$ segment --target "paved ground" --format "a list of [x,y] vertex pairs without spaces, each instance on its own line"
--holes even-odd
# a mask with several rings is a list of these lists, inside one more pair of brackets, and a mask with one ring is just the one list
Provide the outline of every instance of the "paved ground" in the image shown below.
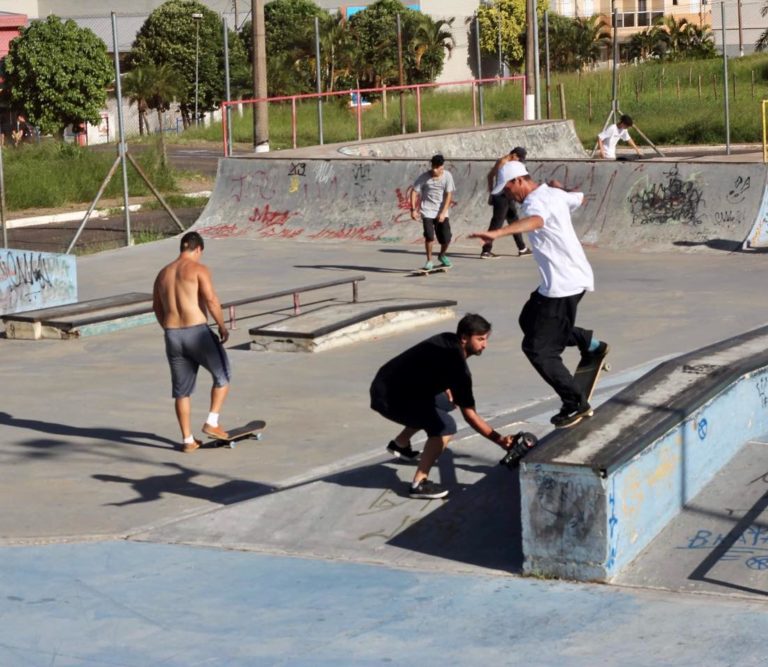
[[[265,440],[226,450],[179,454],[160,330],[151,326],[84,340],[31,342],[0,340],[5,393],[0,413],[1,596],[0,665],[368,665],[379,664],[474,665],[488,662],[533,665],[763,665],[767,576],[757,577],[752,597],[723,585],[716,596],[681,593],[692,570],[708,563],[709,552],[682,554],[666,582],[633,581],[624,586],[582,585],[517,577],[520,565],[517,478],[496,464],[502,452],[464,431],[434,474],[453,491],[448,501],[410,501],[403,493],[412,468],[392,462],[382,450],[394,428],[368,410],[366,389],[375,370],[398,351],[445,327],[433,326],[315,355],[261,354],[247,350],[247,326],[263,319],[245,311],[229,347],[236,375],[223,418],[225,426],[257,417],[268,420]],[[232,240],[210,241],[205,252],[223,299],[363,272],[362,297],[427,296],[458,299],[460,312],[479,311],[493,321],[494,333],[487,353],[472,361],[479,408],[500,429],[545,431],[557,403],[520,354],[516,313],[538,280],[531,258],[480,261],[475,246],[458,246],[452,272],[416,280],[403,275],[422,260],[418,247]],[[613,370],[601,385],[598,402],[661,360],[764,324],[763,255],[703,249],[684,254],[635,254],[589,249],[599,288],[580,308],[580,321],[612,343]],[[79,258],[80,298],[148,290],[158,268],[177,254],[175,240]],[[196,420],[204,419],[207,378],[202,378],[193,406]],[[750,481],[768,474],[761,444]],[[726,528],[740,522],[739,514],[728,520],[725,499],[714,508]],[[764,528],[765,514],[752,518]],[[343,289],[329,296],[349,298]]]

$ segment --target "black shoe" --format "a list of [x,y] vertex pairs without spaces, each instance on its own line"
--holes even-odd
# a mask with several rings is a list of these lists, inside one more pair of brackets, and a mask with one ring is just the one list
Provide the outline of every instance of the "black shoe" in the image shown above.
[[492,259],[497,257],[497,255],[490,251],[485,251],[481,253],[480,257],[483,259]]
[[413,449],[409,443],[408,447],[400,447],[393,439],[387,446],[386,450],[397,458],[401,458],[412,461],[417,459],[421,452]]
[[418,486],[410,486],[409,493],[410,498],[421,499],[440,499],[446,497],[449,491],[438,484],[432,482],[425,478]]
[[590,405],[587,403],[576,409],[562,408],[560,412],[552,417],[549,421],[557,428],[566,428],[574,425],[581,421],[584,417],[590,417],[595,413]]
[[519,250],[518,253],[518,257],[532,255],[532,251],[528,248],[526,247],[524,248]]
[[610,346],[605,342],[601,341],[598,346],[594,351],[589,351],[581,355],[582,363],[593,360],[598,360],[603,358],[607,355],[610,350]]

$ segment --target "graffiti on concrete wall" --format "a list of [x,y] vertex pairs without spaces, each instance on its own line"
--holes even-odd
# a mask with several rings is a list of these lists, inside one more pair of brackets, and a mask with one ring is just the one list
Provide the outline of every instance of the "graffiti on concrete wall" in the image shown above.
[[0,314],[10,314],[70,303],[77,301],[76,258],[68,255],[15,250],[0,250]]
[[664,173],[666,181],[651,183],[646,182],[632,191],[628,198],[633,225],[660,225],[674,223],[694,226],[703,223],[699,209],[703,204],[703,195],[701,187],[693,180],[683,180],[680,176],[677,166]]

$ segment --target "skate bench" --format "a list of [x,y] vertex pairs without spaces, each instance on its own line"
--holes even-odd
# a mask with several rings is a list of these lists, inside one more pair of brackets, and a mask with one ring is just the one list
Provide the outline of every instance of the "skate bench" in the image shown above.
[[153,321],[152,294],[132,292],[115,296],[84,301],[3,316],[6,338],[33,340],[44,339],[63,339],[100,334],[125,328],[147,324]]
[[[148,324],[155,322],[151,294],[133,292],[114,296],[72,303],[64,305],[2,316],[7,338],[35,340],[44,339],[68,339],[100,334]],[[301,314],[301,294],[341,285],[352,284],[352,301],[358,301],[358,283],[366,278],[363,274],[227,301],[222,304],[222,309],[229,314],[230,328],[236,328],[236,309],[245,305],[292,295],[294,314]]]
[[768,327],[762,327],[660,364],[597,408],[594,415],[571,428],[551,432],[521,461],[520,478],[524,571],[586,581],[609,581],[631,562],[661,531],[748,440],[768,433]]
[[338,303],[323,306],[312,311],[249,329],[252,350],[287,352],[316,352],[355,342],[359,342],[456,316],[452,308],[458,303],[451,300],[430,300],[406,298],[389,298],[362,302]]

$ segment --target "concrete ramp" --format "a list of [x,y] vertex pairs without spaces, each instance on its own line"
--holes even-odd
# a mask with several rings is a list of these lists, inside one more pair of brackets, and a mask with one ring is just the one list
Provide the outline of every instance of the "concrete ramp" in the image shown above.
[[[421,224],[409,218],[409,187],[426,166],[426,161],[406,159],[316,159],[268,157],[221,159],[214,193],[194,228],[208,238],[294,239],[300,241],[360,241],[397,244],[422,242]],[[581,189],[587,200],[573,219],[583,243],[612,248],[636,248],[640,250],[689,250],[699,248],[738,249],[749,240],[753,247],[764,245],[755,230],[762,222],[767,169],[763,164],[651,161],[530,160],[527,166],[536,180],[559,179],[566,187]],[[453,173],[457,189],[450,217],[455,241],[463,241],[472,232],[487,228],[492,209],[488,206],[487,174],[494,161],[490,159],[455,159],[448,153],[447,168]]]

